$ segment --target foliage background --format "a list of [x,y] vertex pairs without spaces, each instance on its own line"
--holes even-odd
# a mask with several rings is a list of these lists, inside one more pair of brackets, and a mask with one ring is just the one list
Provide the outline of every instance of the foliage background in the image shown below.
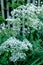
[[[18,35],[14,34],[14,32],[17,33],[13,30],[13,27],[12,27],[13,25],[11,24],[11,26],[9,30],[7,24],[5,25],[3,23],[4,22],[4,19],[1,17],[1,15],[0,15],[0,28],[1,30],[0,30],[0,48],[1,48],[2,45],[4,42],[7,41],[7,39],[9,39],[10,37],[14,37],[15,36],[16,39],[19,39],[22,42],[24,40],[25,41],[24,39],[28,39],[26,41],[28,40],[28,41],[30,41],[30,43],[32,44],[33,47],[32,47],[32,50],[30,49],[24,53],[26,53],[26,55],[27,56],[25,60],[22,59],[22,60],[17,60],[16,62],[10,61],[9,58],[11,56],[11,53],[10,53],[11,50],[9,51],[10,47],[8,47],[8,51],[4,51],[4,53],[1,54],[1,49],[0,49],[0,65],[12,65],[13,64],[13,65],[43,65],[43,6],[42,6],[37,9],[38,10],[38,12],[36,11],[36,8],[34,12],[30,10],[30,13],[32,16],[29,15],[25,20],[25,16],[24,18],[26,23],[28,19],[29,20],[29,25],[27,26],[26,24],[25,27],[27,29],[27,31],[25,32],[25,37],[23,37],[23,32],[22,32],[23,26],[20,27],[21,30],[19,31],[19,34],[17,34]],[[9,1],[9,7],[16,8],[15,10],[17,10],[17,7],[20,8],[18,6],[21,6],[22,8],[21,10],[23,9],[23,6],[20,5],[23,5],[23,2],[25,5],[24,0],[23,1],[21,0],[21,1],[19,1],[19,3],[16,3],[16,1],[14,0],[15,2],[14,2],[14,5],[11,5],[10,1]],[[35,25],[33,25],[34,24],[34,22],[32,22],[32,19],[33,19],[33,21],[35,21],[35,19],[37,19],[38,18],[39,22],[38,24],[37,23]],[[22,23],[22,18],[21,18],[21,23]],[[25,12],[27,11],[24,8]],[[15,22],[12,23],[15,24]],[[28,30],[28,27],[29,27],[29,30]],[[19,20],[16,18],[17,20]],[[23,24],[21,24],[22,26]],[[3,51],[4,49],[2,50]],[[30,5],[30,6],[32,6]],[[20,11],[18,10],[18,11]],[[34,13],[32,14],[32,13]],[[26,15],[28,15],[26,14]],[[37,20],[36,21],[37,22]],[[43,4],[43,3],[42,3]],[[25,6],[26,7],[26,6]],[[28,6],[29,7],[29,6]],[[30,18],[30,19],[29,19]],[[12,21],[11,21],[12,22]],[[32,25],[33,25],[33,26]],[[36,27],[35,27],[36,26]],[[37,28],[37,29],[36,29]],[[29,33],[28,32],[29,32]],[[15,36],[16,35],[16,36]]]

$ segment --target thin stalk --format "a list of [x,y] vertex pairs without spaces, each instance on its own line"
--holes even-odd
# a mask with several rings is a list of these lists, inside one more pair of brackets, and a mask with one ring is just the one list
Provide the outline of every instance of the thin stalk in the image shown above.
[[5,18],[4,13],[4,0],[1,0],[1,5],[2,17]]
[[30,0],[27,0],[27,3],[30,3]]
[[38,6],[40,6],[40,0],[38,0]]
[[23,14],[23,38],[24,40],[25,35],[24,32],[25,34],[24,25],[24,12]]
[[[6,1],[7,7],[7,18],[9,18],[9,7],[8,0]],[[8,24],[8,29],[10,29],[10,22],[8,21],[7,20]]]
[[33,4],[35,5],[35,0],[33,0]]

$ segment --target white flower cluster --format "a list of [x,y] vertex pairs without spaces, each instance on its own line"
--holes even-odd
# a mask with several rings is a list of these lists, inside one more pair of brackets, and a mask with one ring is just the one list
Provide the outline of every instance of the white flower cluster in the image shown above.
[[42,13],[43,15],[43,5],[40,7],[41,6],[37,7],[37,9],[36,13],[38,14]]
[[10,38],[6,41],[0,46],[0,55],[4,53],[6,51],[10,51],[11,55],[10,59],[9,57],[10,61],[16,62],[14,61],[17,61],[19,59],[25,59],[26,57],[26,56],[25,52],[29,50],[32,50],[32,44],[28,41],[26,39],[22,42],[20,41],[15,38],[11,38],[13,37]]
[[[26,6],[25,5],[22,5],[15,9],[11,13],[11,15],[15,17],[16,16],[17,18],[16,19],[19,18],[21,22],[18,23],[23,23],[23,20],[24,20],[25,25],[27,23],[29,27],[31,25],[31,27],[33,27],[33,28],[37,29],[38,23],[40,23],[40,20],[38,19],[37,14],[42,13],[43,14],[43,6],[42,7],[37,7],[32,4],[27,4]],[[27,19],[27,21],[25,21],[25,19]],[[21,18],[23,19],[21,20]],[[36,22],[37,24],[35,24]],[[38,13],[36,14],[36,13]],[[34,23],[32,24],[32,23]]]
[[[34,6],[33,4],[26,4],[26,6],[25,5],[22,5],[13,10],[13,11],[11,11],[11,15],[12,15],[12,17],[14,17],[14,19],[10,20],[13,21],[13,30],[14,30],[14,32],[18,33],[18,31],[20,31],[21,22],[24,25],[25,28],[26,23],[28,25],[28,29],[30,27],[34,28],[33,28],[38,30],[38,28],[40,27],[41,23],[43,24],[38,17],[39,14],[43,18],[43,5],[40,7]],[[31,32],[29,31],[29,32]],[[15,20],[14,19],[15,19]],[[41,23],[40,22],[41,22]],[[17,35],[17,34],[16,35]]]
[[5,30],[5,23],[3,23],[0,25],[0,29]]

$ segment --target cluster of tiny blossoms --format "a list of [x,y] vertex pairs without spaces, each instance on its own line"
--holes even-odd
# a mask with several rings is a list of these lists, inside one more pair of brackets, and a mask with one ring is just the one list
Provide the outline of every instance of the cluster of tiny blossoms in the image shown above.
[[[11,19],[7,19],[8,21],[12,21],[13,25],[13,28],[12,28],[14,31],[14,33],[16,36],[19,32],[21,27],[20,27],[22,23],[24,26],[24,28],[26,24],[28,27],[29,28],[31,27],[37,30],[41,29],[41,26],[43,26],[43,24],[38,17],[39,16],[41,16],[43,19],[43,4],[40,8],[38,5],[38,7],[32,4],[25,4],[27,5],[22,5],[18,7],[15,9],[12,10],[14,11],[11,11],[12,18]],[[29,30],[27,31],[31,32]],[[24,30],[25,33],[25,28]],[[16,33],[17,34],[15,34],[15,33]]]
[[[22,23],[23,23],[24,20],[24,24],[22,25],[27,24],[28,26],[29,28],[29,26],[34,28],[37,29],[39,28],[37,27],[41,25],[39,25],[40,21],[40,20],[37,15],[42,14],[43,16],[43,4],[41,7],[37,7],[32,4],[28,4],[25,6],[26,5],[22,5],[18,7],[12,11],[11,10],[11,15],[14,16],[15,19],[18,19],[18,17],[20,21],[17,22]],[[14,21],[13,23],[15,23]],[[17,26],[16,25],[16,27],[17,27]]]
[[10,51],[11,55],[10,59],[9,57],[10,61],[16,62],[14,61],[17,61],[19,59],[26,59],[26,53],[25,52],[29,50],[32,50],[32,45],[29,41],[25,40],[22,42],[18,40],[15,38],[10,37],[12,38],[10,38],[6,41],[0,46],[0,55],[4,53],[6,50],[7,52]]

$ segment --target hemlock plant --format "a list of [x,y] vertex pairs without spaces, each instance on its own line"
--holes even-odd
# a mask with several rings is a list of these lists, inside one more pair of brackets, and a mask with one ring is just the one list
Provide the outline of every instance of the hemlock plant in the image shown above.
[[[41,28],[42,25],[43,27],[43,23],[41,19],[40,21],[40,17],[39,19],[40,15],[43,20],[42,16],[43,18],[43,6],[41,7],[37,7],[32,4],[28,4],[25,6],[26,5],[22,5],[18,7],[15,9],[14,8],[12,12],[11,10],[11,14],[12,18],[10,21],[10,19],[6,19],[7,22],[7,20],[12,22],[13,26],[13,29],[15,33],[16,31],[16,35],[20,32],[21,24],[24,26],[22,26],[23,30],[22,30],[25,36],[25,32],[27,29],[28,28],[28,32],[30,32],[29,28],[30,30],[30,28],[34,28],[36,30],[40,30]],[[27,28],[25,28],[25,24],[27,27]]]
[[[0,49],[0,54],[1,58],[0,62],[5,65],[12,65],[10,64],[8,63],[14,63],[13,65],[15,64],[16,65],[19,64],[17,65],[22,65],[20,64],[24,65],[38,65],[43,64],[43,4],[41,7],[37,7],[32,4],[25,4],[27,5],[22,5],[18,7],[15,9],[14,8],[12,12],[11,10],[11,19],[8,19],[7,17],[6,21],[10,21],[10,24],[12,24],[12,28],[10,28],[14,31],[12,31],[13,37],[10,37],[8,40],[1,44]],[[21,36],[22,36],[22,39],[24,37],[23,41],[20,40]],[[23,35],[20,35],[20,31],[21,32]],[[3,59],[6,59],[6,60],[3,61]],[[22,27],[22,31],[21,29]],[[8,58],[8,62],[7,60]],[[23,64],[22,63],[23,60]],[[4,55],[4,58],[3,57]],[[4,64],[5,63],[7,64]],[[16,62],[16,64],[15,63]]]
[[25,52],[29,50],[32,50],[32,45],[28,40],[24,40],[23,42],[20,41],[15,38],[11,38],[13,37],[10,38],[6,41],[0,46],[0,55],[4,53],[9,51],[10,53],[10,58],[9,56],[10,61],[16,62],[17,60],[24,59],[25,61],[26,57],[26,53]]

